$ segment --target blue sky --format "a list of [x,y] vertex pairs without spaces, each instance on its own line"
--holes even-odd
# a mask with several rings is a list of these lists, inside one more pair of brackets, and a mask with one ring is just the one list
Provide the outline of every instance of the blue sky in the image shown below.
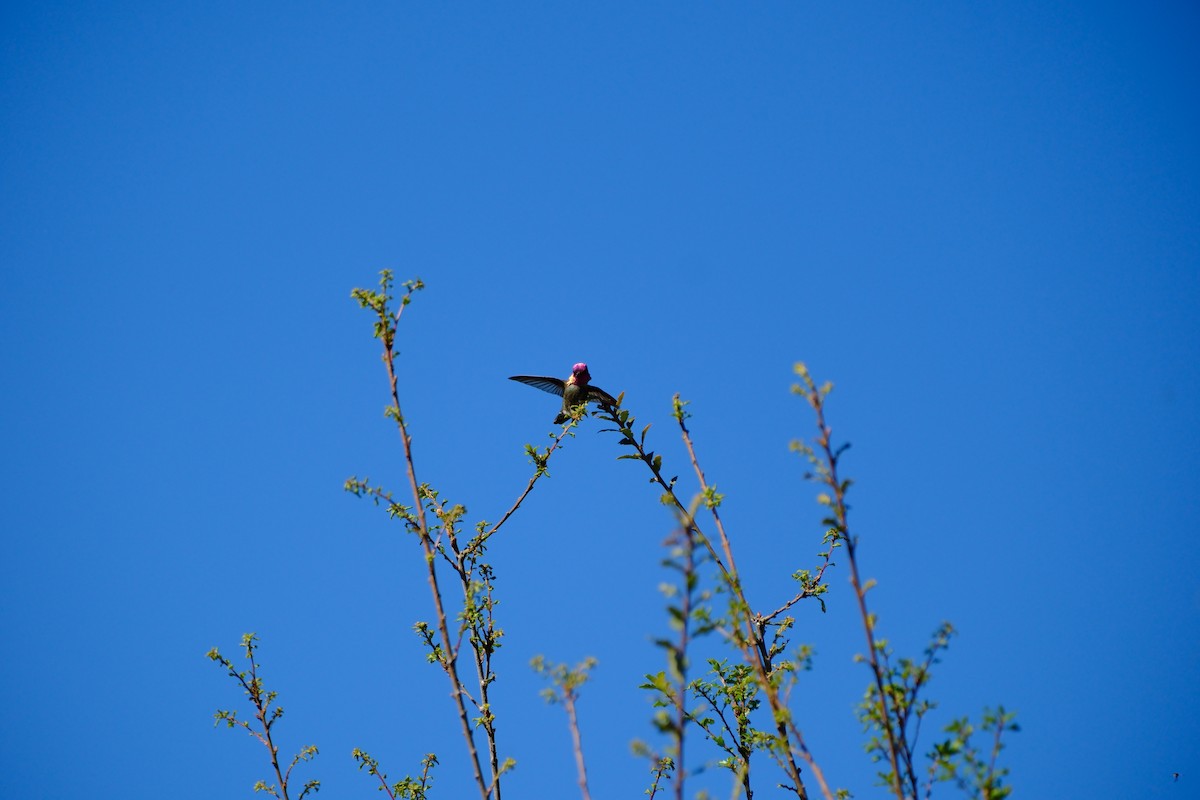
[[[545,441],[555,399],[505,380],[512,373],[565,374],[579,359],[652,430],[655,446],[686,480],[686,457],[668,416],[674,391],[692,401],[692,429],[709,476],[727,496],[724,511],[754,603],[773,607],[820,546],[820,512],[788,440],[811,434],[810,414],[788,390],[797,359],[837,385],[829,406],[836,437],[851,440],[852,518],[883,629],[900,651],[916,655],[943,618],[961,630],[930,688],[944,720],[1004,702],[1023,725],[1006,754],[1019,797],[1184,797],[1200,776],[1193,712],[1200,700],[1200,501],[1200,235],[1200,16],[1190,3],[983,3],[533,4],[205,4],[6,4],[0,12],[0,338],[3,572],[3,796],[246,797],[267,764],[250,738],[212,727],[211,712],[243,701],[204,653],[258,631],[267,681],[283,695],[283,749],[316,742],[325,796],[374,796],[348,752],[366,748],[398,779],[432,749],[442,757],[436,797],[468,796],[445,679],[425,663],[410,624],[430,616],[416,543],[341,485],[353,473],[401,488],[400,443],[382,416],[387,390],[369,320],[348,298],[386,267],[429,284],[402,322],[400,378],[422,476],[478,518],[497,519],[526,482],[524,443]],[[576,789],[562,710],[541,705],[529,657],[601,661],[579,707],[595,796],[637,796],[649,781],[628,742],[653,736],[642,674],[662,669],[661,543],[673,524],[642,474],[594,419],[586,423],[493,549],[506,634],[496,687],[502,751],[518,760],[509,797],[570,797]],[[798,691],[797,714],[831,783],[878,797],[852,708],[868,683],[843,563],[832,570],[828,614],[802,608],[794,641],[815,645],[818,659]],[[711,769],[691,785],[727,796],[728,781]]]

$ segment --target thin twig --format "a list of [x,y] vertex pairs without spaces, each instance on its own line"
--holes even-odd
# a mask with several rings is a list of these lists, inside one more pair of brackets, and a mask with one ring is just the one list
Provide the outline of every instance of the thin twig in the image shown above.
[[257,664],[253,654],[253,646],[247,643],[246,647],[247,657],[250,662],[250,681],[245,681],[238,673],[237,678],[247,690],[255,707],[255,715],[262,727],[262,735],[247,727],[255,737],[259,739],[269,751],[272,768],[276,775],[284,800],[288,799],[287,779],[280,768],[278,760],[278,748],[273,742],[271,731],[274,720],[267,717],[270,705],[270,698],[264,701],[263,696],[262,685],[257,676]]
[[376,770],[374,774],[380,780],[382,789],[388,796],[390,800],[395,800],[395,795],[392,789],[388,784],[385,775]]
[[500,520],[485,533],[472,543],[473,548],[483,544],[500,529],[515,512],[530,493],[539,479],[547,474],[544,468],[550,457],[565,439],[578,424],[579,420],[571,418],[564,426],[561,432],[555,437],[554,442],[547,451],[542,462],[542,468],[535,471],[524,490]]
[[[991,756],[986,777],[983,788],[983,800],[991,800],[995,770],[995,764],[1001,749],[1001,737],[1005,727],[1005,715],[1003,706],[999,706],[996,711],[996,728]],[[985,718],[987,712],[985,708]]]
[[[769,614],[758,617],[759,623],[769,623],[782,613],[788,610],[801,600],[811,596],[817,596],[807,587],[799,592],[782,606]],[[824,553],[825,559],[812,581],[811,585],[815,587],[821,584],[825,572],[832,564],[832,558],[833,548]]]

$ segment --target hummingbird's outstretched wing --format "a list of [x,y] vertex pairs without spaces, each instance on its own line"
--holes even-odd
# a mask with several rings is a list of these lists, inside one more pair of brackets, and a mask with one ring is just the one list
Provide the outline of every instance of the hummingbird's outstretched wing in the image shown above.
[[537,376],[527,376],[519,375],[517,376],[512,376],[508,379],[522,383],[552,394],[563,396],[565,388],[565,381],[553,377]]
[[587,396],[588,402],[594,402],[614,408],[617,406],[617,400],[612,396],[598,387],[589,385]]

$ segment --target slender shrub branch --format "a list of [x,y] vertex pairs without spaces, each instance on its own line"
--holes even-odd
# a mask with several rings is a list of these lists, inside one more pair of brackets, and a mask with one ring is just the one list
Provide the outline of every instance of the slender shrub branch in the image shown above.
[[[214,647],[207,654],[208,658],[224,667],[229,675],[241,686],[253,706],[257,726],[238,717],[236,711],[218,710],[215,714],[216,724],[224,723],[230,728],[241,727],[267,748],[276,783],[270,784],[260,780],[255,785],[255,791],[262,791],[282,800],[290,800],[289,788],[292,769],[300,763],[310,761],[316,757],[318,750],[315,745],[304,746],[293,758],[286,770],[282,769],[278,757],[278,749],[273,736],[273,729],[284,714],[284,709],[276,704],[277,693],[266,689],[263,680],[258,674],[259,668],[255,654],[258,647],[258,637],[253,633],[243,634],[241,645],[249,665],[249,670],[240,671]],[[319,792],[320,780],[309,780],[304,785],[296,800],[301,800],[311,792]]]

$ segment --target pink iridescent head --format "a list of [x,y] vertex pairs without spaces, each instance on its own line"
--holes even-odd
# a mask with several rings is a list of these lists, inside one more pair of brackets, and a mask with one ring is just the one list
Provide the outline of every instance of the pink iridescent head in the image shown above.
[[579,362],[574,365],[572,369],[573,374],[578,374],[582,372],[588,372],[588,368],[586,362]]
[[586,362],[580,362],[573,365],[572,380],[577,384],[586,384],[591,378]]

